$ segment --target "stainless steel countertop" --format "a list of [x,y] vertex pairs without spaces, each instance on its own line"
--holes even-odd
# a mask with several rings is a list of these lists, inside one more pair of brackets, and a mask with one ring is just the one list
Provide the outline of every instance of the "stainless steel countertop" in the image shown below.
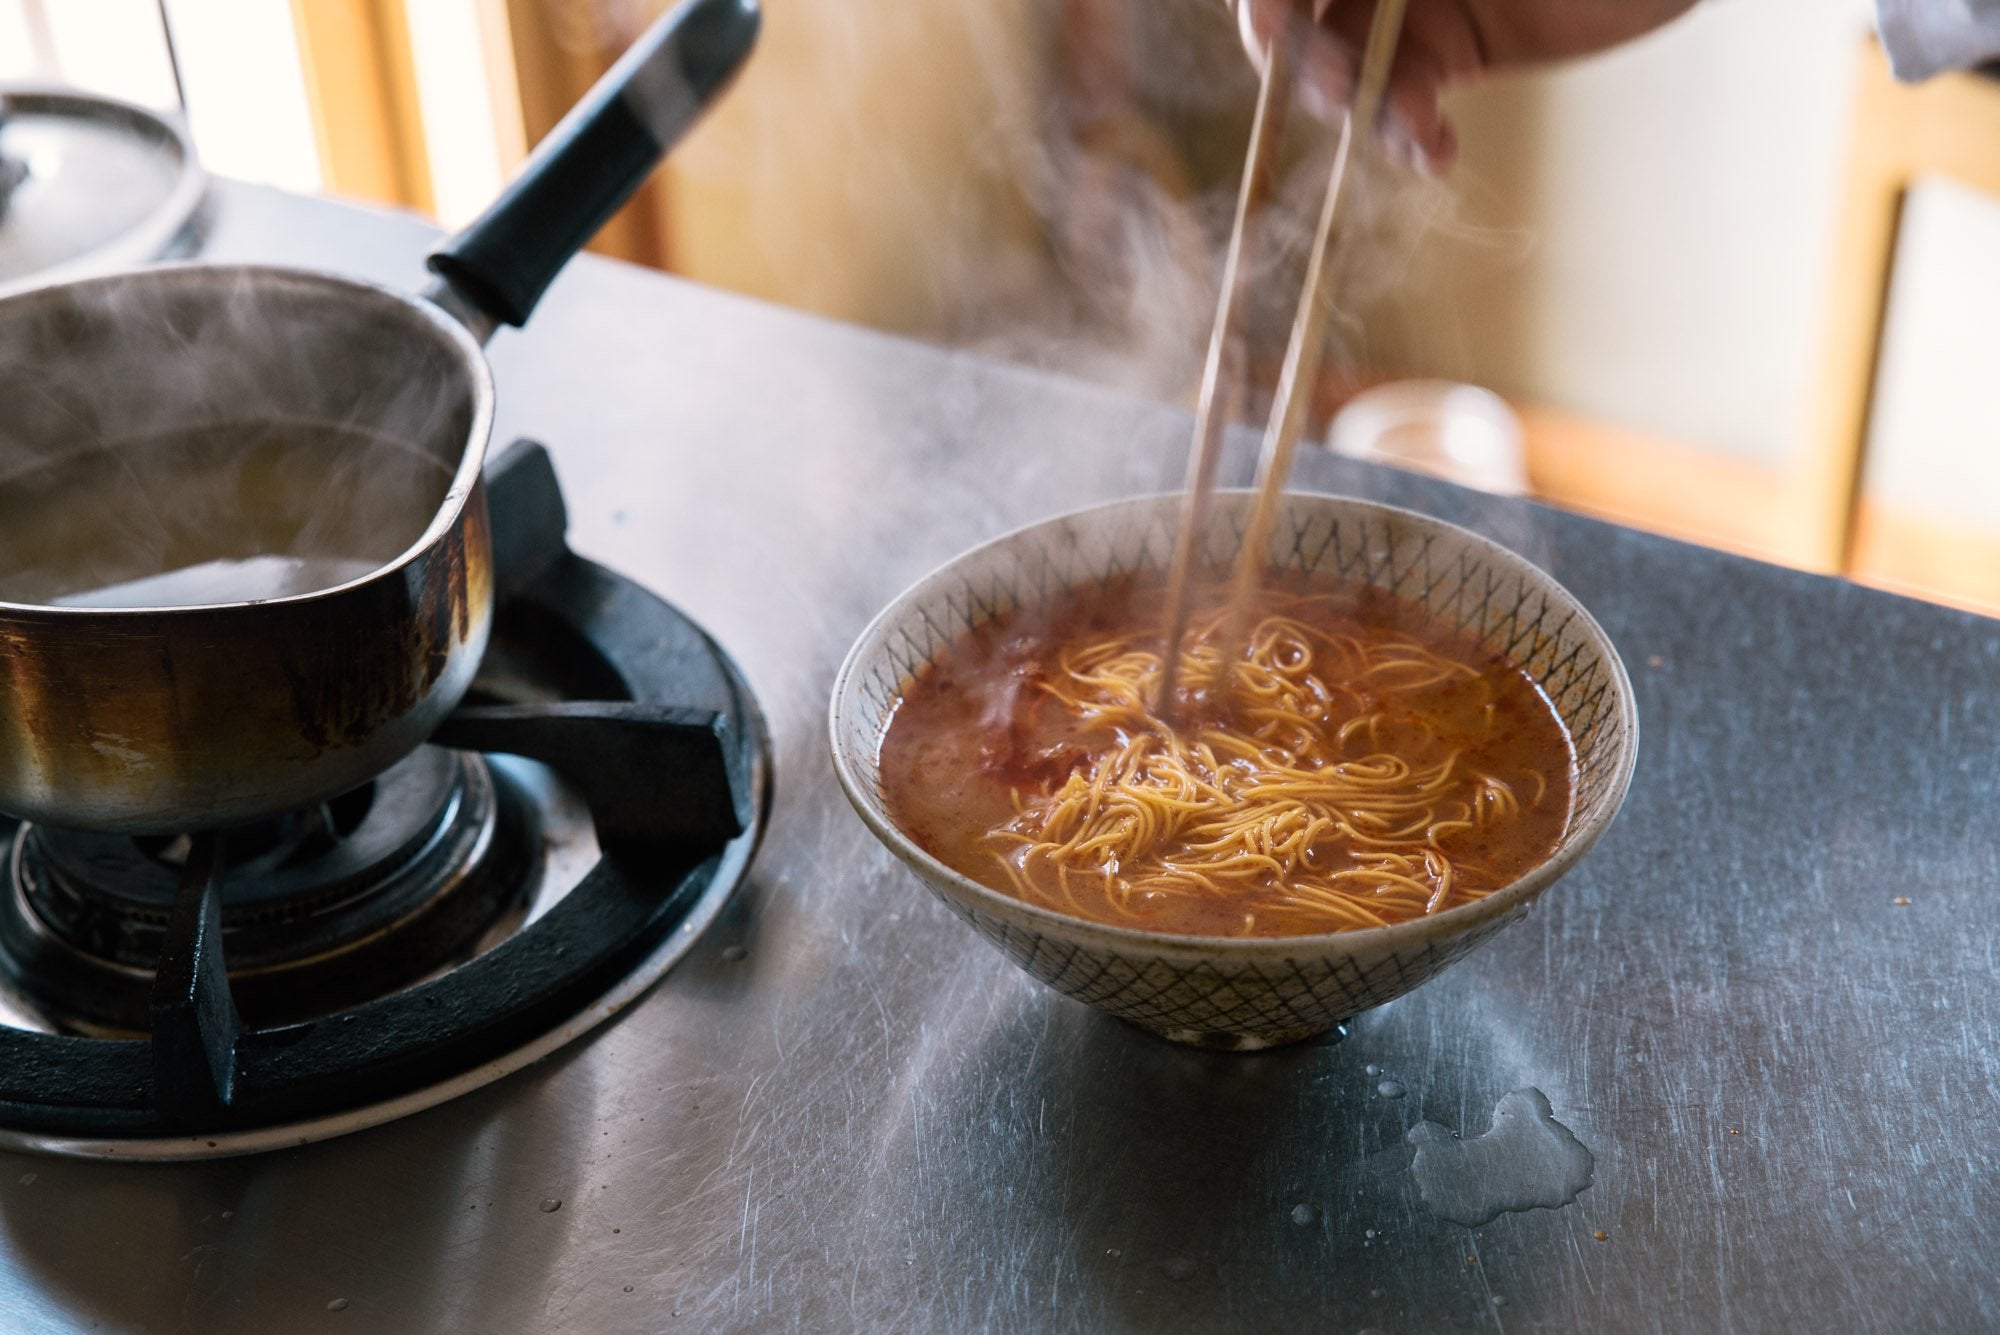
[[[703,620],[745,666],[775,728],[780,797],[753,877],[705,941],[628,1015],[539,1065],[447,1106],[331,1143],[210,1165],[133,1166],[0,1155],[0,1329],[34,1331],[1256,1330],[1959,1330],[2000,1328],[2000,958],[1993,889],[2000,880],[2000,624],[1315,455],[1300,480],[1425,508],[1486,533],[1550,567],[1603,621],[1632,668],[1644,723],[1639,772],[1621,818],[1596,851],[1527,918],[1434,983],[1360,1020],[1346,1043],[1243,1058],[1180,1051],[1038,987],[948,914],[866,834],[834,786],[824,740],[825,701],[837,661],[870,614],[913,578],[970,543],[1061,508],[1175,483],[1188,427],[1182,413],[592,261],[572,266],[528,331],[495,341],[501,438],[530,433],[553,448],[582,551],[647,583]],[[1474,1231],[1433,1218],[1417,1200],[1404,1134],[1422,1118],[1479,1135],[1503,1093],[1529,1086],[1596,1156],[1595,1183],[1567,1208],[1510,1214]],[[211,254],[313,263],[413,286],[429,231],[414,221],[224,186]],[[1385,1099],[1368,1063],[1408,1088]]]

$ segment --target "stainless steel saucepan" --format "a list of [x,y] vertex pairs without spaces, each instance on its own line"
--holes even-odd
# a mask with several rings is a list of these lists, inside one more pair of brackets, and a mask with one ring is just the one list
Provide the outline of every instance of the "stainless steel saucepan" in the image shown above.
[[[359,784],[417,746],[465,693],[488,638],[493,596],[482,470],[492,415],[492,384],[481,346],[498,324],[524,323],[548,283],[734,75],[753,45],[761,17],[755,0],[687,0],[652,27],[537,149],[522,173],[487,213],[429,257],[439,283],[419,297],[312,270],[198,264],[144,269],[28,291],[0,300],[0,599],[0,652],[0,813],[72,826],[146,834],[226,827],[327,799]],[[236,526],[284,560],[299,532],[317,526],[345,565],[305,562],[305,585],[162,601],[158,587],[188,556],[173,550]],[[207,477],[217,441],[252,438],[233,474]],[[397,545],[357,564],[359,533]],[[327,588],[314,585],[313,568],[342,576]]]

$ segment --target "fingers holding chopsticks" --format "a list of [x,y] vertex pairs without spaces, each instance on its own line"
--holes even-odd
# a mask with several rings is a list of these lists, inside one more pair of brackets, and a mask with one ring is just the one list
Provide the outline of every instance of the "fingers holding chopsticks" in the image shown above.
[[[1412,0],[1389,80],[1378,137],[1392,159],[1431,174],[1448,168],[1457,156],[1457,138],[1438,103],[1445,86],[1474,76],[1479,69],[1477,44],[1453,7]],[[1229,0],[1237,14],[1245,48],[1260,68],[1273,36],[1289,25],[1291,49],[1296,53],[1298,97],[1310,113],[1328,121],[1343,113],[1352,101],[1359,60],[1376,7],[1373,0],[1322,0],[1308,21],[1304,0]]]
[[[1651,31],[1692,7],[1694,0],[1409,0],[1378,134],[1390,155],[1424,171],[1445,171],[1457,157],[1457,137],[1440,104],[1443,94],[1494,70],[1588,54]],[[1259,65],[1274,33],[1293,24],[1302,101],[1312,113],[1331,120],[1351,102],[1359,58],[1374,16],[1377,0],[1226,0],[1237,16],[1245,48]]]

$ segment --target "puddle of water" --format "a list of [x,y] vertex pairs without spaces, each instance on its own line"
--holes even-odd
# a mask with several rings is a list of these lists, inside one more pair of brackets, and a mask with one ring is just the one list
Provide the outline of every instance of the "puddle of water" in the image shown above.
[[1486,1224],[1502,1213],[1566,1206],[1591,1185],[1595,1156],[1564,1126],[1556,1120],[1544,1093],[1531,1088],[1508,1093],[1497,1104],[1489,1131],[1474,1139],[1460,1139],[1435,1122],[1420,1122],[1406,1137],[1417,1150],[1410,1168],[1425,1206],[1436,1216],[1471,1228]]

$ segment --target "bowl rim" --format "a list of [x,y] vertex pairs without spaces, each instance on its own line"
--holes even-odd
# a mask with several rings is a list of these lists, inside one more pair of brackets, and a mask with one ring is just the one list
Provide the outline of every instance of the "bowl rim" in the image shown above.
[[[836,674],[828,712],[828,737],[836,777],[851,807],[890,851],[933,887],[948,887],[954,896],[994,917],[1032,922],[1047,935],[1134,955],[1163,958],[1307,956],[1378,954],[1463,932],[1492,919],[1519,912],[1593,848],[1620,812],[1637,765],[1640,722],[1630,676],[1613,640],[1584,604],[1548,572],[1504,545],[1460,525],[1404,507],[1341,493],[1286,489],[1284,503],[1348,506],[1411,523],[1469,542],[1500,563],[1518,568],[1557,592],[1576,611],[1576,623],[1603,644],[1624,740],[1607,801],[1595,817],[1565,837],[1555,854],[1515,880],[1481,898],[1434,914],[1375,927],[1302,935],[1251,937],[1176,934],[1096,922],[1056,911],[1001,892],[941,862],[897,827],[850,763],[841,744],[844,704],[861,698],[855,686],[863,652],[886,622],[919,594],[956,567],[1036,532],[1100,513],[1179,503],[1181,491],[1148,493],[1077,507],[1020,525],[953,555],[910,583],[884,605],[855,637]],[[1247,488],[1216,488],[1217,498],[1253,495]]]

